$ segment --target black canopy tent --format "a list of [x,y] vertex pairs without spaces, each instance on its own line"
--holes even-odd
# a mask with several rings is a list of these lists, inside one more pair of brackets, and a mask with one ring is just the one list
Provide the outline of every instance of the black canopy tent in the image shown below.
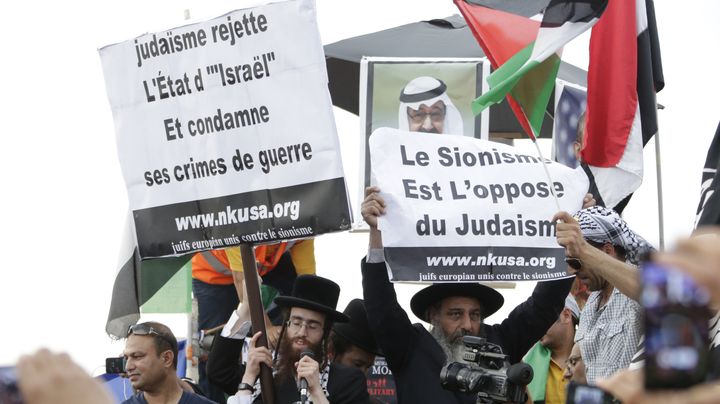
[[[331,97],[334,105],[354,114],[359,114],[359,85],[360,63],[363,56],[387,57],[426,57],[430,58],[449,57],[476,58],[485,56],[464,19],[458,15],[445,18],[408,24],[377,32],[346,39],[324,46]],[[522,138],[526,136],[506,101],[491,107],[489,132],[491,137]],[[562,61],[557,78],[586,88],[586,71]],[[552,120],[545,120],[540,134],[541,138],[550,138],[552,134]],[[548,117],[554,117],[554,102],[549,102],[547,108]]]

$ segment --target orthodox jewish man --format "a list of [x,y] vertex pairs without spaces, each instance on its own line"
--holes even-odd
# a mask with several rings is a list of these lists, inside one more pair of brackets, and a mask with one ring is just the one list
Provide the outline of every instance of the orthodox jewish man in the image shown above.
[[[278,296],[274,302],[286,310],[285,319],[277,343],[277,348],[274,352],[255,344],[262,332],[254,332],[247,346],[247,359],[238,366],[238,362],[243,346],[243,338],[223,337],[216,338],[208,362],[208,374],[211,380],[220,385],[228,392],[233,385],[236,392],[227,403],[262,403],[259,378],[261,362],[273,369],[275,399],[277,403],[292,403],[300,401],[300,386],[305,382],[308,399],[313,403],[368,403],[365,377],[360,370],[332,363],[328,359],[328,347],[330,331],[334,322],[348,322],[348,316],[335,310],[340,292],[339,286],[331,280],[312,275],[303,275],[296,278],[291,296]],[[239,334],[246,337],[249,327],[241,327]]]

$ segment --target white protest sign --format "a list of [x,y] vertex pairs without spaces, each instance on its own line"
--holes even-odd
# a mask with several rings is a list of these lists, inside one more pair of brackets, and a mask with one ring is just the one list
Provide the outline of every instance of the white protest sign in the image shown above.
[[555,163],[549,163],[548,168],[553,181],[551,185],[539,158],[521,153],[511,146],[484,140],[455,136],[410,133],[382,127],[370,136],[370,148],[373,178],[387,204],[386,214],[379,219],[387,262],[394,281],[462,282],[474,281],[541,280],[566,277],[563,249],[556,242],[555,225],[551,220],[557,209],[551,190],[552,186],[556,193],[562,210],[574,212],[580,209],[588,187],[588,180],[584,173]]
[[349,228],[351,220],[337,136],[327,84],[324,55],[316,23],[315,3],[311,0],[296,0],[234,11],[212,20],[145,35],[100,49],[108,96],[114,115],[119,156],[133,212],[141,256],[145,258],[181,254],[204,249],[303,237]]

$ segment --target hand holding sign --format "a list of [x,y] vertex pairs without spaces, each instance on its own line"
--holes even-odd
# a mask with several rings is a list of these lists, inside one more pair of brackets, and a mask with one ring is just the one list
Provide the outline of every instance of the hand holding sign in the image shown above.
[[[363,216],[370,226],[381,228],[386,259],[393,274],[393,280],[414,281],[544,280],[566,277],[563,263],[565,252],[558,247],[555,236],[555,222],[549,220],[557,210],[552,191],[556,194],[561,208],[567,211],[578,211],[588,188],[588,179],[581,170],[575,170],[522,153],[512,147],[497,143],[461,137],[446,137],[428,134],[422,137],[382,127],[370,139],[373,175],[377,182],[377,187],[368,188],[362,207]],[[553,179],[549,181],[542,164],[547,165]],[[376,192],[383,189],[382,199]],[[585,203],[592,203],[592,198],[586,198]]]
[[361,211],[362,216],[365,221],[373,230],[377,229],[377,218],[385,213],[385,202],[379,195],[380,189],[375,186],[365,188],[365,198],[362,204]]

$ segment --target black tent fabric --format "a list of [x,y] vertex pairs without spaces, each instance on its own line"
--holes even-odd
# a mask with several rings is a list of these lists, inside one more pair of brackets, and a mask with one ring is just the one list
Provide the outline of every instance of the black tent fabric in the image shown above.
[[[334,105],[354,114],[358,114],[360,62],[363,57],[403,57],[436,58],[450,57],[461,58],[476,58],[485,56],[462,17],[457,15],[445,18],[413,23],[340,41],[324,46],[331,96]],[[525,137],[524,133],[507,103],[503,102],[490,108],[490,136],[509,137]],[[586,88],[586,71],[563,61],[558,74],[560,79]],[[540,137],[549,139],[552,135],[552,119],[546,119],[541,130]],[[546,110],[550,118],[554,117],[554,102],[550,102]]]

